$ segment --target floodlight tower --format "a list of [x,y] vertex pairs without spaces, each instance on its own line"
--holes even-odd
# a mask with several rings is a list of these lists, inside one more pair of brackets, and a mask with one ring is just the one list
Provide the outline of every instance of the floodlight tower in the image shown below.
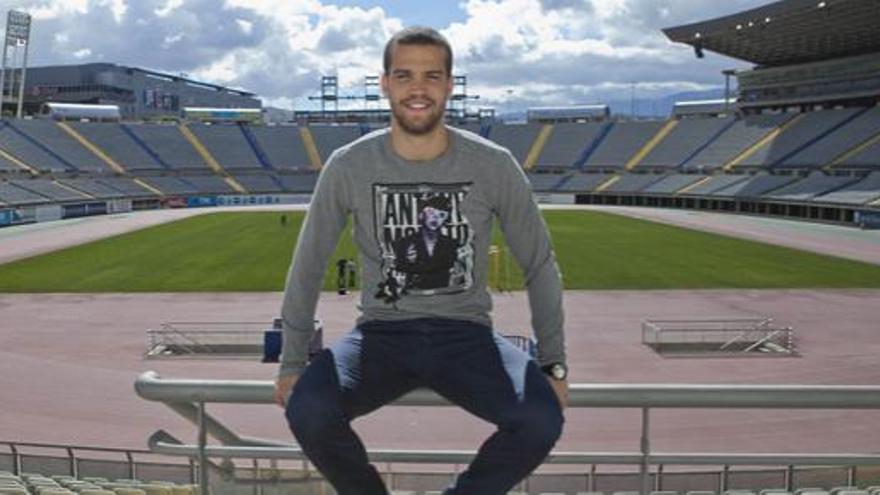
[[[17,118],[22,118],[24,91],[25,86],[31,22],[31,16],[24,12],[9,10],[7,16],[7,22],[0,65],[0,114],[2,114],[2,107],[6,99],[6,73],[8,53],[8,47],[13,45],[13,60],[15,60],[19,46],[24,48],[24,52],[19,81],[19,91],[17,103]],[[11,92],[14,97],[15,80],[11,77],[13,83]],[[15,73],[13,68],[13,77]]]
[[365,76],[364,88],[365,90],[365,108],[377,107],[382,97],[380,87],[379,76]]
[[454,85],[453,92],[449,100],[449,109],[456,118],[463,119],[467,118],[467,110],[468,100],[475,100],[479,99],[479,95],[468,95],[467,90],[467,75],[461,75],[457,76],[453,75],[453,81]]

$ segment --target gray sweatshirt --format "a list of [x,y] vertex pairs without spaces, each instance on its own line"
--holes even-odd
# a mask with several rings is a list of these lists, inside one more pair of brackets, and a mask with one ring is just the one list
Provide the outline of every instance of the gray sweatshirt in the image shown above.
[[565,361],[560,276],[549,237],[524,173],[508,150],[469,132],[449,127],[450,144],[444,155],[429,161],[407,161],[392,151],[388,129],[373,132],[333,152],[321,173],[297,245],[287,279],[282,309],[284,341],[280,376],[301,372],[306,363],[308,343],[314,331],[314,317],[326,267],[350,214],[353,218],[353,235],[363,273],[359,323],[376,320],[401,320],[430,317],[469,320],[491,326],[492,301],[487,286],[492,226],[496,216],[509,246],[524,273],[540,365]]

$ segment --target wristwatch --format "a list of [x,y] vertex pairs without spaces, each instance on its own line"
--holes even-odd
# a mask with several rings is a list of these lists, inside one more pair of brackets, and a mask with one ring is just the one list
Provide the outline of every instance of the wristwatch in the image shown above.
[[564,363],[552,363],[541,367],[541,371],[553,379],[557,381],[562,381],[566,379],[568,374],[568,369]]

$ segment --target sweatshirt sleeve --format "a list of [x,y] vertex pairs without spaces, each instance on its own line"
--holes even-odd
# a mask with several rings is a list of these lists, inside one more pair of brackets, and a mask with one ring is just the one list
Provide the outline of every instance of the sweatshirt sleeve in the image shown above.
[[513,156],[508,153],[502,155],[503,164],[498,175],[496,212],[507,243],[523,271],[531,314],[531,324],[538,346],[538,362],[542,365],[565,361],[564,318],[562,303],[562,281],[546,226],[534,199],[527,178]]
[[334,251],[350,210],[347,200],[346,182],[341,172],[338,155],[334,154],[330,158],[320,174],[311,202],[299,235],[291,264],[287,276],[281,311],[283,334],[283,344],[279,376],[301,373],[306,364],[309,342],[315,330],[314,320],[316,308],[329,258]]

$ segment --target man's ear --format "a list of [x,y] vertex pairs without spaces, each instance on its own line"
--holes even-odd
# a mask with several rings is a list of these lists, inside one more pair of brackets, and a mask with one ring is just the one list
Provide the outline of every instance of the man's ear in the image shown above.
[[388,97],[388,75],[384,72],[380,77],[380,88],[383,96],[386,98]]

